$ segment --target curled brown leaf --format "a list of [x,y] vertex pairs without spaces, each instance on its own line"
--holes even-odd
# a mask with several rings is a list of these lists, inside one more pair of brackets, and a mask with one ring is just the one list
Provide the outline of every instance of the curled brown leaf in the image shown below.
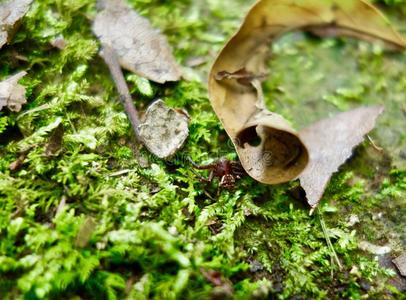
[[209,92],[211,104],[235,146],[243,167],[251,177],[263,183],[274,184],[285,182],[298,177],[308,164],[309,158],[308,150],[301,137],[283,117],[266,109],[263,99],[260,80],[264,78],[260,76],[266,73],[266,61],[269,55],[269,44],[285,33],[298,30],[311,31],[320,35],[343,35],[368,40],[379,40],[391,48],[406,49],[406,40],[392,28],[387,20],[374,6],[363,0],[260,0],[250,10],[239,30],[225,46],[214,63],[209,76]]

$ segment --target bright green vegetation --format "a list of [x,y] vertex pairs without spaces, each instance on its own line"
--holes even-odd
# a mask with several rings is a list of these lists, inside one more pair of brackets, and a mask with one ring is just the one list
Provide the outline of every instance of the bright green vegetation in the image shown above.
[[[381,267],[374,257],[358,250],[357,243],[364,240],[381,245],[390,243],[396,255],[405,248],[406,182],[405,158],[401,151],[406,147],[405,118],[402,108],[406,93],[405,54],[386,54],[378,47],[361,42],[336,39],[320,40],[297,34],[278,43],[271,63],[272,75],[267,84],[268,105],[284,115],[299,127],[338,111],[364,104],[385,103],[387,111],[372,134],[373,140],[384,148],[384,153],[377,152],[368,141],[357,149],[354,157],[333,179],[318,212],[311,216],[305,203],[296,196],[297,182],[273,187],[260,184],[247,177],[240,181],[235,191],[221,193],[218,197],[216,187],[201,184],[182,158],[189,154],[197,162],[207,162],[222,156],[235,157],[235,153],[209,104],[205,82],[206,75],[216,53],[236,28],[249,4],[244,1],[190,0],[160,1],[132,0],[132,5],[167,35],[179,60],[185,67],[192,58],[202,58],[202,66],[184,68],[189,80],[161,86],[127,73],[134,100],[141,112],[155,99],[161,97],[171,106],[185,108],[191,115],[190,136],[186,145],[176,159],[166,162],[153,158],[144,149],[138,154],[129,124],[119,102],[108,71],[97,54],[99,45],[89,29],[96,7],[92,0],[42,0],[36,2],[24,20],[11,45],[0,50],[0,80],[19,70],[29,71],[23,83],[28,89],[28,102],[20,113],[0,111],[0,299],[11,299],[247,299],[300,299],[341,298],[360,299],[367,294],[373,299],[402,299],[402,294],[389,284],[393,271]],[[386,9],[402,30],[406,26],[401,22],[405,1],[388,1]],[[49,42],[62,35],[68,44],[64,50],[54,49]],[[359,216],[360,222],[353,226],[347,222],[351,214]],[[22,156],[22,165],[13,171],[9,166]],[[217,287],[208,274],[212,271],[218,272]],[[344,267],[340,271],[333,250]],[[332,247],[327,246],[326,235],[331,241]]]

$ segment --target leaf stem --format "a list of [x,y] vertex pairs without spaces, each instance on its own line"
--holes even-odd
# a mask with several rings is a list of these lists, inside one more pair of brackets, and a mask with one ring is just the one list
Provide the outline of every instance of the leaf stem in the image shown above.
[[115,53],[113,49],[109,46],[105,44],[102,44],[102,49],[99,55],[102,57],[109,69],[118,92],[120,101],[123,105],[131,124],[138,142],[142,143],[142,139],[139,132],[139,124],[140,126],[139,116],[132,99],[122,71]]

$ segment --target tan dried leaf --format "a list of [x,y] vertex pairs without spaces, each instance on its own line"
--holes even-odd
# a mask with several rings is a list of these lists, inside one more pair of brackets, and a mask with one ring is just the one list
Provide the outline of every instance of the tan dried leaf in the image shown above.
[[93,31],[103,44],[107,45],[114,49],[118,57],[120,65],[124,68],[158,83],[163,83],[169,81],[176,81],[180,79],[181,75],[181,71],[179,66],[173,57],[171,49],[165,37],[152,27],[149,21],[145,18],[139,15],[133,10],[122,0],[103,0],[98,2],[103,9],[97,15],[93,24]]
[[332,118],[322,120],[306,128],[298,133],[310,152],[310,160],[309,164],[305,170],[300,176],[300,182],[306,193],[307,201],[312,208],[317,206],[331,177],[338,169],[352,154],[353,149],[364,140],[364,136],[374,128],[377,117],[385,110],[382,106],[374,106],[370,107],[363,107],[350,111],[339,114]]
[[363,0],[259,0],[247,15],[241,27],[220,53],[213,66],[209,78],[209,93],[211,104],[235,146],[243,167],[251,177],[263,183],[274,184],[285,182],[298,177],[308,164],[308,150],[297,133],[283,117],[267,110],[264,103],[261,87],[261,81],[266,73],[266,62],[269,55],[269,44],[287,32],[299,30],[316,32],[322,35],[344,35],[369,40],[379,40],[392,48],[406,49],[406,41],[392,28],[387,20],[375,7]]
[[9,34],[14,28],[15,24],[26,14],[32,1],[33,0],[8,0],[0,4],[0,48],[7,42]]
[[18,84],[18,81],[27,74],[24,70],[8,78],[0,83],[0,112],[5,105],[12,111],[17,112],[21,110],[22,105],[26,103],[26,99],[25,94],[26,90],[24,86]]

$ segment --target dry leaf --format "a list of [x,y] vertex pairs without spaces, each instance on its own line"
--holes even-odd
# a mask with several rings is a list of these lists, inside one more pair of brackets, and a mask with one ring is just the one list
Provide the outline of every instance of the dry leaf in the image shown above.
[[140,135],[144,144],[148,149],[151,152],[160,158],[168,158],[177,152],[183,145],[187,138],[189,133],[188,128],[188,118],[184,112],[180,112],[166,106],[162,100],[158,100],[151,104],[146,113],[144,122],[139,127]]
[[406,277],[406,252],[400,256],[393,260],[393,262],[396,266],[401,274],[401,275]]
[[366,134],[374,128],[377,117],[383,112],[384,108],[381,106],[373,106],[371,107],[363,107],[347,112],[341,113],[332,118],[326,119],[316,123],[301,131],[299,135],[309,150],[310,156],[310,161],[308,166],[300,176],[300,182],[306,193],[306,197],[310,206],[313,208],[317,206],[331,177],[346,160],[351,156],[353,148],[362,142]]
[[26,99],[25,94],[26,90],[24,86],[18,84],[18,81],[27,74],[24,70],[8,78],[0,83],[0,112],[5,105],[12,111],[17,112],[21,110],[21,106],[26,103]]
[[371,40],[379,40],[392,47],[406,49],[406,42],[389,24],[382,14],[370,4],[361,0],[259,0],[247,15],[241,27],[220,53],[211,70],[209,78],[209,92],[211,104],[235,146],[243,167],[251,177],[263,183],[274,184],[285,182],[295,178],[303,171],[308,163],[308,151],[297,133],[284,118],[266,109],[263,99],[260,81],[266,73],[266,62],[269,55],[269,45],[273,40],[290,31],[300,30],[316,32],[326,35],[336,34]]
[[93,24],[93,31],[103,44],[110,46],[116,53],[118,57],[120,65],[124,68],[158,83],[163,83],[169,81],[176,81],[180,79],[181,73],[180,68],[173,57],[171,49],[165,37],[152,27],[149,21],[145,18],[139,15],[121,0],[103,0],[98,2],[103,9],[97,15]]
[[9,37],[9,33],[13,31],[15,25],[27,12],[32,1],[33,0],[8,0],[0,4],[0,48],[6,43]]
[[60,125],[55,129],[51,135],[45,148],[45,156],[48,157],[57,156],[60,152],[62,147],[64,131],[64,128],[62,124],[58,124]]

